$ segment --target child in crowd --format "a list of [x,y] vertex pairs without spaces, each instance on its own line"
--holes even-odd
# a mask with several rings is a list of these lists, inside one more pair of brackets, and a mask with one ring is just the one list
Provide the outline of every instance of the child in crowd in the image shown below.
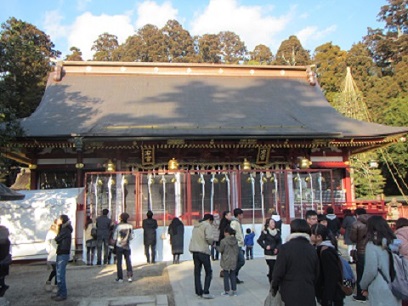
[[249,228],[246,229],[246,234],[244,239],[244,243],[246,248],[246,260],[253,259],[253,250],[255,233]]
[[221,258],[220,265],[223,271],[224,283],[224,292],[220,295],[226,296],[230,296],[230,284],[232,291],[232,296],[237,296],[236,289],[236,272],[235,272],[237,264],[239,251],[238,242],[235,236],[235,230],[228,225],[224,231],[224,239],[221,240],[219,248],[219,252],[221,253]]

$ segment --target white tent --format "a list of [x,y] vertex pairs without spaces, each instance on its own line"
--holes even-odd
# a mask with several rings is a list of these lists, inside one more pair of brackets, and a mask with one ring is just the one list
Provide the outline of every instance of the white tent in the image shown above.
[[66,189],[34,190],[22,190],[18,192],[26,196],[21,200],[0,202],[0,224],[6,226],[9,230],[13,260],[30,259],[43,259],[47,257],[45,249],[44,241],[47,231],[52,223],[59,215],[64,214],[68,215],[72,223],[74,230],[73,234],[72,249],[75,250],[75,238],[78,238],[76,232],[82,237],[82,231],[78,231],[75,223],[78,223],[79,228],[83,228],[83,220],[77,220],[77,203],[83,203],[83,194],[84,188],[70,188]]

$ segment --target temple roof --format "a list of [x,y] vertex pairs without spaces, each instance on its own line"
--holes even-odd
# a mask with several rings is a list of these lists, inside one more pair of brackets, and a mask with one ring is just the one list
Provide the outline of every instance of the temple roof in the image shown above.
[[408,132],[407,127],[393,127],[346,118],[336,111],[325,98],[320,87],[315,83],[309,67],[271,66],[259,66],[192,64],[136,63],[108,62],[61,62],[50,76],[42,101],[36,111],[29,117],[22,120],[22,125],[27,137],[41,138],[46,137],[69,137],[73,136],[96,137],[177,138],[181,137],[194,139],[204,137],[218,138],[241,137],[278,138],[374,138],[401,135]]

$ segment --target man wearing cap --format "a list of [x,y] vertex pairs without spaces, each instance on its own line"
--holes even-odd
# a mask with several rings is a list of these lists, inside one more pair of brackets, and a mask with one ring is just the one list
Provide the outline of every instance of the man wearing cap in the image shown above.
[[[212,214],[205,214],[203,218],[199,223],[195,225],[192,232],[192,236],[190,241],[189,250],[193,254],[194,267],[194,271],[195,291],[198,296],[203,298],[210,299],[215,298],[209,292],[212,276],[212,271],[210,257],[211,253],[209,248],[212,244],[213,240],[213,234],[212,225],[214,218]],[[204,290],[202,287],[201,278],[201,274],[202,266],[204,266],[205,273]]]

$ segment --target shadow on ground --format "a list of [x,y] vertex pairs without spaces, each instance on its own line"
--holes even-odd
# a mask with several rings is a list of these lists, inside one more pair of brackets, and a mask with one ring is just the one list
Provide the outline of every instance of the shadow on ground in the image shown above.
[[134,272],[133,282],[115,283],[116,273],[116,266],[112,265],[108,265],[100,267],[96,266],[89,266],[72,263],[68,264],[67,274],[68,300],[61,302],[54,302],[50,297],[55,294],[44,291],[44,285],[50,272],[45,262],[37,262],[33,263],[13,263],[10,268],[10,275],[6,277],[6,282],[10,287],[5,296],[13,306],[42,305],[61,305],[70,306],[79,305],[80,301],[85,298],[93,298],[135,296],[156,295],[160,294],[168,296],[168,305],[175,305],[172,289],[166,267],[166,263],[159,263],[152,265],[133,266]]

